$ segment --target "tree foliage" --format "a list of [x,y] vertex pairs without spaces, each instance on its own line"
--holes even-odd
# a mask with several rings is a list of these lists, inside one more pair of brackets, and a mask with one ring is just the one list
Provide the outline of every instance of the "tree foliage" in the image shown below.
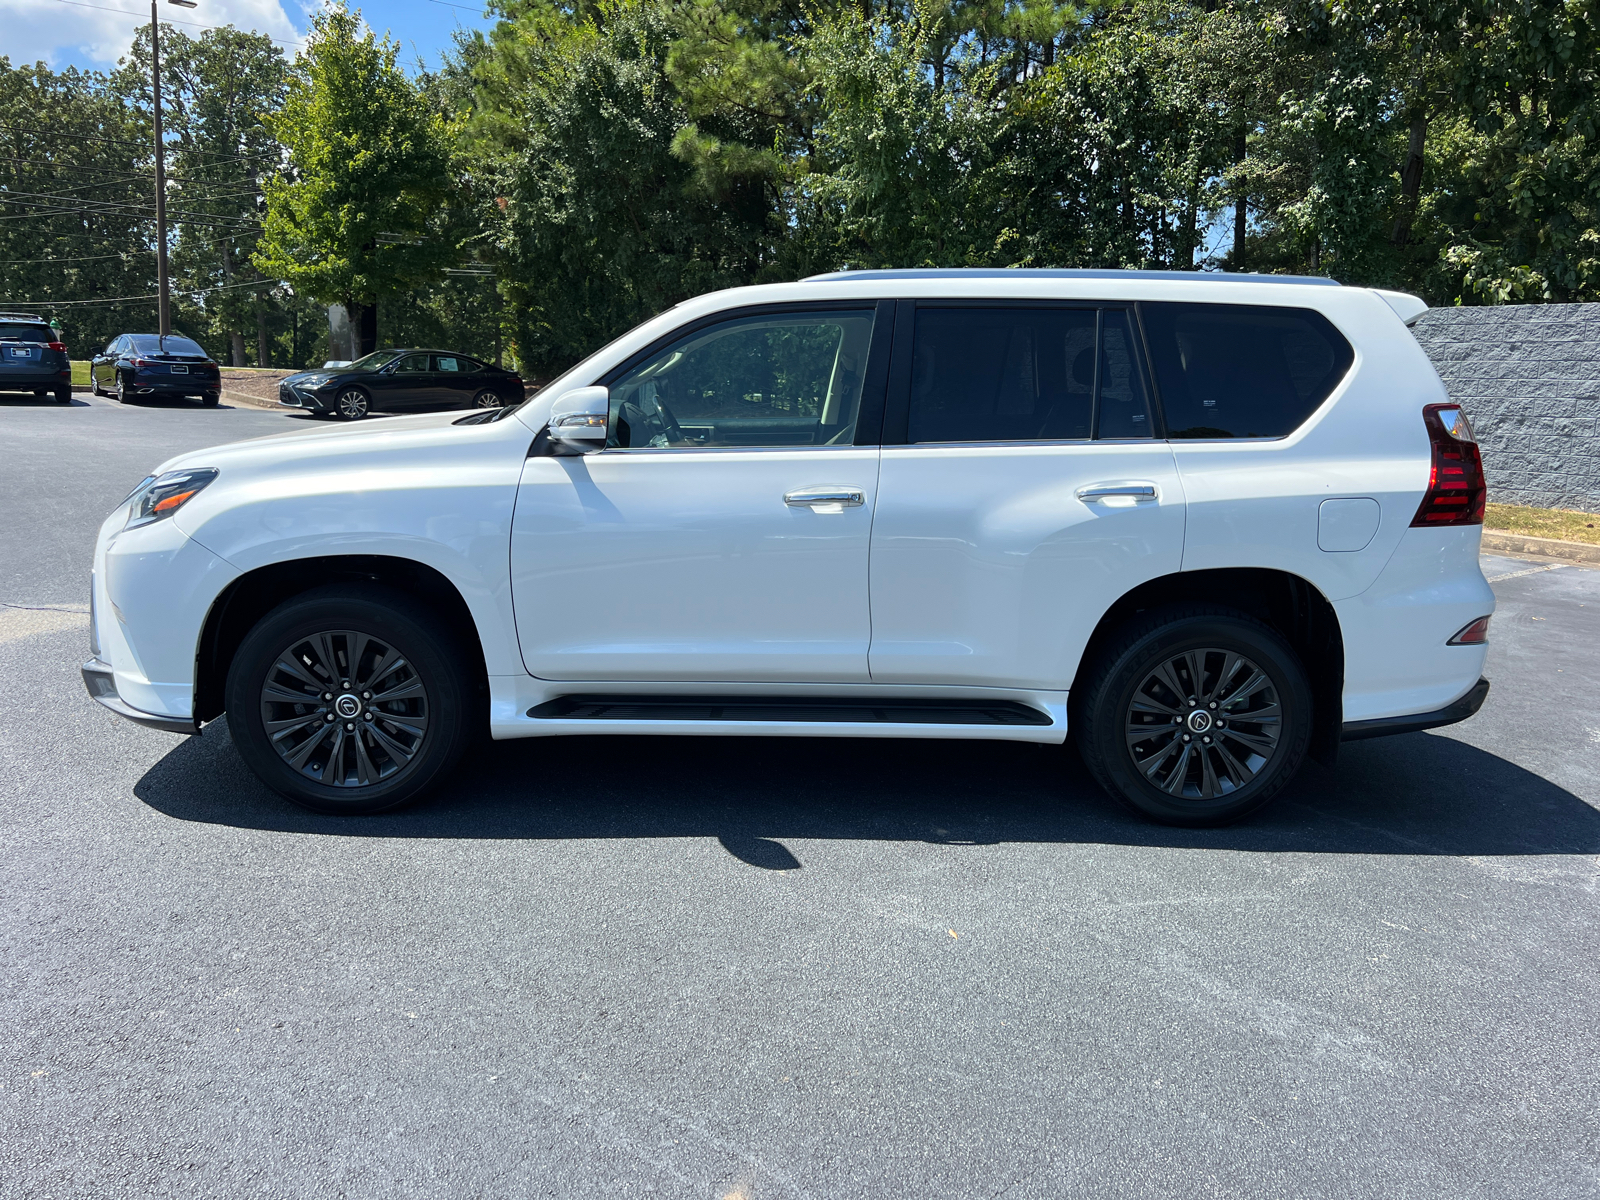
[[[1596,0],[571,0],[500,0],[492,32],[462,36],[440,70],[408,79],[395,52],[336,2],[318,14],[308,48],[291,64],[265,40],[228,30],[168,40],[167,105],[180,320],[227,339],[236,358],[303,357],[320,348],[297,333],[314,300],[378,318],[384,341],[429,341],[513,356],[535,377],[550,374],[643,318],[702,291],[853,266],[1084,266],[1310,273],[1421,293],[1434,305],[1600,300],[1600,154],[1596,145]],[[148,294],[154,247],[142,41],[110,77],[0,65],[0,136],[10,148],[1,200],[33,223],[0,214],[1,277],[16,300]]]

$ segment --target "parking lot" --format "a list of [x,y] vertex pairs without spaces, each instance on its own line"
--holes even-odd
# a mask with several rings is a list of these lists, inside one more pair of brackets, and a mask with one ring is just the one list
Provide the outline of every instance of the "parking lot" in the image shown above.
[[0,396],[0,676],[10,708],[0,734],[0,1196],[439,1197],[575,1196],[766,1197],[1570,1197],[1599,1195],[1600,570],[1502,558],[1483,560],[1498,597],[1485,710],[1448,730],[1346,745],[1337,768],[1309,765],[1282,801],[1235,829],[1189,832],[1143,824],[1096,790],[1066,749],[992,743],[614,738],[487,745],[424,807],[368,821],[312,817],[263,789],[233,754],[224,721],[187,740],[120,722],[84,695],[89,561],[96,526],[152,465],[187,448],[306,428],[298,413],[79,399],[69,408]]

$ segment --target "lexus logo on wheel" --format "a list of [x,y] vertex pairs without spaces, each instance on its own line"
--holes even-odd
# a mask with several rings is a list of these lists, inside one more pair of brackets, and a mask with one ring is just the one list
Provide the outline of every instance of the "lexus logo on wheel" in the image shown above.
[[353,718],[359,714],[361,709],[360,701],[354,695],[346,694],[339,697],[335,705],[337,713],[343,718]]

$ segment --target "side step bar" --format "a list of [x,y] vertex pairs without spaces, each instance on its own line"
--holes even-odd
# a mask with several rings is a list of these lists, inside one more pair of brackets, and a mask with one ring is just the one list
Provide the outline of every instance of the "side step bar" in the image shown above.
[[1051,726],[1052,720],[1048,713],[1014,701],[928,700],[866,700],[854,698],[802,697],[629,695],[562,695],[528,710],[528,718],[570,720],[735,722],[965,725],[978,726]]

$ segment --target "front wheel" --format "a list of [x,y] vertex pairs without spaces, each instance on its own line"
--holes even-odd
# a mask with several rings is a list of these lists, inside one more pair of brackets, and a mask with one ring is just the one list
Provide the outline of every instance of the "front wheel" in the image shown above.
[[229,670],[226,693],[229,726],[242,757],[263,782],[296,803],[323,813],[363,815],[394,809],[419,797],[447,773],[466,748],[475,722],[475,692],[459,664],[467,659],[464,649],[438,630],[437,618],[402,594],[376,585],[325,587],[283,603],[246,635]]
[[359,388],[350,388],[340,392],[336,399],[335,411],[339,418],[346,420],[359,420],[369,416],[370,404],[367,394]]
[[1274,630],[1244,614],[1200,605],[1153,612],[1132,625],[1099,656],[1079,705],[1077,741],[1089,771],[1108,792],[1142,814],[1161,823],[1197,827],[1229,824],[1266,804],[1299,770],[1310,742],[1312,701],[1308,679],[1294,651]]

